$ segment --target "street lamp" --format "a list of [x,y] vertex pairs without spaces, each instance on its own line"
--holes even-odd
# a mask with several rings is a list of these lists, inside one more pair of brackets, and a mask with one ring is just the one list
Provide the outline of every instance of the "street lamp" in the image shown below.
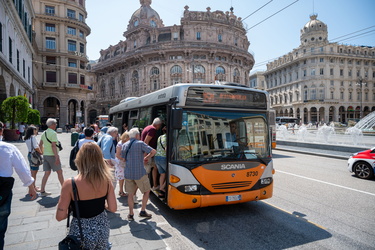
[[362,92],[363,94],[362,88],[363,90],[363,85],[367,85],[368,84],[364,81],[366,80],[361,77],[359,77],[358,80],[359,81],[355,84],[360,86],[360,119],[362,119],[363,115],[363,100],[362,95],[363,97]]

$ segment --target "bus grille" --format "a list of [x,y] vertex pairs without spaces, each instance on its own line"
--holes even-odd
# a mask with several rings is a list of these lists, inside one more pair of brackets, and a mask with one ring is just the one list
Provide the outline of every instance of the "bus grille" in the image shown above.
[[220,183],[212,184],[212,188],[217,189],[233,189],[246,187],[250,187],[252,181],[246,181],[242,182],[232,182]]

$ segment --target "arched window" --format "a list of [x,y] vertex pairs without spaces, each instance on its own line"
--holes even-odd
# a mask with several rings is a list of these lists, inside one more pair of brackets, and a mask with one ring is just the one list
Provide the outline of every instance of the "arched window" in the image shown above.
[[226,81],[225,70],[222,66],[218,66],[217,68],[216,66],[216,71],[215,80],[220,81]]
[[182,68],[180,66],[176,65],[172,67],[170,72],[172,73],[170,74],[181,74],[182,72]]
[[308,90],[307,86],[304,86],[304,100],[308,100]]
[[206,82],[205,77],[205,68],[201,65],[194,65],[193,68],[193,83],[202,83]]
[[233,72],[233,81],[236,83],[240,83],[240,73],[238,69],[236,67]]
[[153,67],[150,72],[150,90],[158,90],[160,87],[160,82],[159,75],[160,73],[159,68],[155,67]]
[[225,74],[225,70],[222,66],[218,66],[216,69],[216,74]]
[[135,93],[139,91],[139,76],[138,71],[134,70],[136,71],[133,71],[131,80],[132,84],[132,92]]
[[182,81],[182,68],[180,66],[176,65],[172,67],[170,71],[171,82],[173,85],[179,83],[183,82]]
[[159,68],[155,67],[153,67],[150,72],[151,75],[159,75],[160,73]]

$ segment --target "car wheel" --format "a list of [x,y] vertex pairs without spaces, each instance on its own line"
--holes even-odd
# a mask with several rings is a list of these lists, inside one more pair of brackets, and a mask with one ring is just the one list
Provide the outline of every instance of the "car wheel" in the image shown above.
[[353,172],[354,172],[356,176],[362,179],[369,179],[373,178],[373,174],[374,175],[372,167],[367,163],[365,162],[359,162],[355,164],[353,168]]

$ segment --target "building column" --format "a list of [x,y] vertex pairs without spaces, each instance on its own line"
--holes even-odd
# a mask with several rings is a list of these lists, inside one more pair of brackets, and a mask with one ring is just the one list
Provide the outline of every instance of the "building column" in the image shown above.
[[308,121],[306,122],[311,122],[311,111],[309,108],[307,113]]

